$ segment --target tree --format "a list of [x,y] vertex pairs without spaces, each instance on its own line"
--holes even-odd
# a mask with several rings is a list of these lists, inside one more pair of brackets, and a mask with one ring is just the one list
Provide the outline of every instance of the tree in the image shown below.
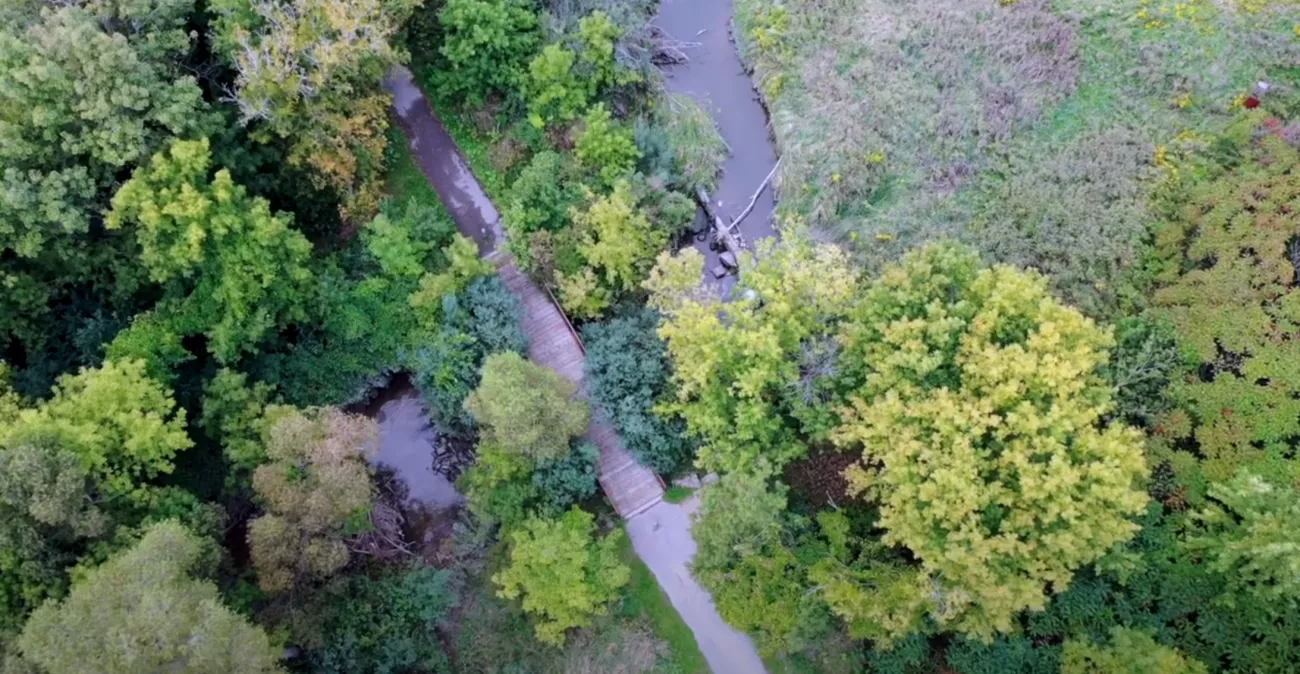
[[319,188],[331,188],[344,196],[343,215],[364,222],[377,209],[382,191],[389,96],[379,88],[386,69],[403,58],[393,46],[395,33],[417,2],[410,0],[361,0],[342,2],[335,0],[224,0],[214,3],[215,43],[236,68],[235,99],[244,123],[260,122],[254,136],[266,141],[274,135],[291,141],[290,161],[310,168]]
[[665,343],[658,337],[659,313],[647,308],[629,316],[583,326],[582,337],[587,352],[586,367],[588,389],[592,399],[612,421],[631,452],[644,464],[662,474],[671,475],[687,468],[694,457],[696,445],[686,434],[686,427],[680,418],[665,418],[653,412],[656,401],[671,396],[670,370]]
[[1205,674],[1208,670],[1204,664],[1186,657],[1175,649],[1156,643],[1150,634],[1139,630],[1117,627],[1112,630],[1112,645],[1096,645],[1086,639],[1066,641],[1062,653],[1061,674],[1126,674],[1132,672],[1141,672],[1151,674]]
[[475,451],[475,461],[456,482],[458,486],[466,495],[470,511],[480,520],[491,523],[500,523],[503,530],[510,530],[524,521],[539,494],[531,478],[533,463],[526,457],[509,452],[489,443],[480,442]]
[[536,154],[511,185],[505,199],[501,220],[507,235],[507,242],[516,257],[524,267],[531,268],[533,261],[529,254],[529,245],[532,233],[540,231],[556,232],[568,226],[571,207],[579,204],[582,198],[581,185],[575,164],[570,157],[548,150]]
[[88,666],[106,674],[133,674],[144,671],[182,671],[198,674],[255,674],[278,672],[279,654],[263,631],[222,605],[215,584],[191,577],[211,557],[208,545],[173,521],[153,526],[134,547],[86,574],[64,601],[49,601],[33,613],[17,643],[23,658],[49,674],[72,674],[86,671]]
[[455,231],[449,218],[432,207],[410,198],[403,210],[387,208],[373,219],[362,229],[361,238],[369,254],[376,260],[384,274],[397,278],[417,278],[431,266],[431,254],[449,243]]
[[606,614],[607,604],[618,596],[618,591],[630,580],[630,569],[619,561],[618,546],[623,532],[618,530],[598,539],[594,538],[593,516],[575,507],[558,520],[531,518],[510,535],[511,545],[509,566],[492,576],[493,582],[500,587],[499,596],[510,599],[522,597],[524,611],[538,615],[539,621],[535,627],[538,640],[558,646],[564,643],[566,629],[590,625],[590,616]]
[[615,292],[625,292],[636,288],[644,279],[656,255],[667,243],[667,233],[654,227],[637,208],[629,182],[619,181],[608,196],[600,196],[587,192],[591,203],[585,210],[572,209],[571,216],[583,239],[579,250],[591,268],[597,272],[603,284]]
[[1300,599],[1300,490],[1283,479],[1276,484],[1246,469],[1226,483],[1212,485],[1209,490],[1210,504],[1196,512],[1190,518],[1187,547],[1205,558],[1209,567],[1227,578],[1231,590],[1222,598],[1229,603],[1237,602],[1243,593],[1252,601],[1268,603],[1288,603]]
[[[1271,473],[1289,463],[1295,437],[1300,436],[1300,340],[1300,322],[1290,308],[1300,298],[1295,285],[1300,250],[1295,243],[1300,233],[1300,218],[1291,205],[1300,194],[1300,154],[1281,139],[1267,133],[1256,143],[1252,139],[1260,119],[1251,116],[1218,142],[1220,152],[1196,161],[1170,177],[1155,205],[1161,221],[1154,241],[1157,288],[1152,298],[1158,314],[1172,323],[1182,350],[1193,361],[1200,376],[1177,377],[1167,392],[1176,408],[1157,419],[1156,453],[1165,456],[1190,449],[1207,481],[1227,481],[1242,467],[1256,466],[1261,473]],[[1195,475],[1181,475],[1183,483],[1199,481]]]
[[537,16],[523,0],[448,0],[438,13],[438,21],[443,31],[443,44],[438,50],[446,63],[435,72],[434,79],[442,97],[448,100],[460,100],[472,106],[479,104],[490,94],[511,91],[519,84],[524,73],[524,63],[540,44],[541,38]]
[[[115,184],[118,174],[151,154],[170,137],[194,131],[204,118],[202,94],[193,78],[179,75],[178,60],[189,48],[189,38],[180,30],[192,7],[189,3],[160,3],[133,7],[106,2],[89,8],[72,5],[46,11],[25,25],[8,23],[0,32],[0,165],[0,248],[24,258],[36,258],[52,242],[87,233],[102,204],[102,191]],[[60,243],[49,251],[59,260],[76,259],[84,254],[77,246]],[[127,16],[95,15],[112,6]]]
[[210,154],[208,141],[175,141],[165,153],[159,153],[118,190],[105,225],[111,229],[132,225],[141,250],[141,259],[154,281],[167,284],[167,308],[177,316],[173,323],[185,334],[202,331],[208,338],[210,351],[224,364],[236,360],[242,352],[251,350],[272,330],[304,316],[312,276],[306,265],[312,245],[290,225],[289,215],[271,213],[266,200],[249,197],[243,188],[233,183],[229,171],[222,169],[209,181]]
[[[262,438],[267,424],[266,413],[273,386],[263,382],[257,382],[250,386],[244,373],[222,368],[203,388],[202,412],[198,422],[209,438],[221,444],[222,453],[232,470],[231,480],[246,487],[253,471],[268,459]],[[283,413],[282,408],[277,408],[278,413]]]
[[537,129],[554,122],[567,122],[573,120],[587,104],[589,95],[586,87],[573,69],[578,57],[574,52],[558,44],[548,44],[533,58],[528,67],[529,76],[524,87],[531,122]]
[[111,361],[96,369],[82,369],[77,375],[64,375],[54,389],[52,398],[35,408],[21,411],[11,426],[0,427],[1,445],[12,447],[28,444],[60,448],[75,455],[83,468],[105,496],[143,497],[143,481],[172,471],[175,453],[193,446],[185,431],[185,411],[176,407],[169,391],[146,376],[144,362],[137,360]]
[[[661,269],[646,284],[656,292],[650,301],[666,316],[659,330],[673,364],[677,400],[661,403],[660,411],[682,416],[690,432],[702,441],[696,465],[707,470],[771,472],[807,452],[805,438],[823,438],[834,423],[829,404],[836,391],[834,383],[842,367],[832,332],[847,316],[859,284],[844,252],[832,246],[816,246],[806,240],[790,239],[780,244],[760,243],[756,263],[748,264],[741,275],[736,299],[723,305],[715,294],[683,289],[691,273],[698,269],[698,258],[661,258]],[[805,353],[811,356],[807,363],[800,362]]]
[[1010,630],[1017,611],[1044,609],[1047,587],[1058,593],[1070,584],[1075,568],[1092,562],[1132,537],[1138,526],[1129,518],[1141,512],[1148,498],[1138,485],[1146,471],[1140,435],[1121,424],[1101,421],[1112,405],[1109,388],[1097,373],[1112,342],[1109,334],[1048,295],[1044,277],[1003,266],[980,270],[975,253],[951,244],[934,244],[908,254],[870,286],[843,335],[847,361],[865,369],[862,386],[854,393],[832,438],[843,448],[863,450],[862,463],[847,472],[852,490],[879,501],[884,544],[902,546],[921,563],[918,572],[927,579],[938,624],[985,639]]
[[539,461],[532,469],[532,482],[542,502],[540,510],[547,516],[559,516],[569,508],[595,495],[598,490],[597,472],[599,457],[599,449],[589,441],[575,442],[569,455],[560,459]]
[[92,501],[92,487],[76,456],[66,451],[26,445],[0,450],[0,634],[17,632],[30,611],[46,599],[61,595],[66,583],[63,569],[72,562],[71,545],[81,540],[101,536],[106,529],[107,519]]
[[279,410],[265,432],[267,463],[258,467],[253,475],[253,486],[258,499],[265,504],[267,513],[249,523],[248,540],[260,587],[266,592],[281,592],[311,581],[327,578],[348,563],[351,554],[346,539],[368,527],[372,496],[370,474],[365,460],[378,451],[378,428],[372,420],[329,407],[303,410]]
[[173,328],[169,321],[153,311],[135,315],[132,319],[130,325],[118,332],[104,348],[106,359],[118,361],[136,359],[145,362],[147,376],[155,380],[173,386],[176,378],[175,367],[195,357],[182,345],[182,338]]
[[603,103],[598,103],[587,112],[583,119],[583,130],[575,142],[574,151],[582,167],[598,176],[602,184],[612,186],[632,172],[640,155],[630,130],[622,128],[615,123]]
[[492,354],[483,362],[481,382],[465,401],[465,407],[479,422],[483,441],[534,461],[561,458],[568,455],[570,439],[581,434],[586,428],[589,412],[587,404],[576,397],[577,387],[549,369],[530,363],[514,352]]
[[409,296],[409,303],[416,312],[419,320],[425,327],[436,328],[443,319],[443,311],[447,298],[466,289],[474,280],[493,273],[494,269],[490,263],[480,258],[477,247],[470,239],[459,234],[454,234],[450,243],[442,251],[447,263],[446,268],[436,273],[432,272],[425,273],[420,279],[418,289]]

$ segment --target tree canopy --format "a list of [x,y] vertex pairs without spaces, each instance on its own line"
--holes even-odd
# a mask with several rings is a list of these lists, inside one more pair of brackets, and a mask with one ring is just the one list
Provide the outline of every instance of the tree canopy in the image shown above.
[[492,354],[483,363],[481,384],[466,399],[465,406],[479,423],[483,440],[533,461],[562,458],[568,454],[570,440],[585,430],[589,415],[588,404],[576,398],[576,387],[555,372],[527,361],[515,352]]

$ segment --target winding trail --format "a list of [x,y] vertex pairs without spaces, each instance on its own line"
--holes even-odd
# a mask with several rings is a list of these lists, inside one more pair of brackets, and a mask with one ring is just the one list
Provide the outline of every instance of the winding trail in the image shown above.
[[[595,410],[586,435],[600,450],[599,479],[617,512],[627,520],[627,530],[634,547],[690,629],[714,674],[764,674],[763,664],[749,638],[728,626],[719,616],[709,594],[696,583],[687,567],[697,548],[689,532],[691,503],[676,505],[663,501],[663,488],[657,477],[628,454],[612,426]],[[585,352],[576,333],[550,296],[519,271],[510,255],[499,248],[504,239],[498,213],[406,68],[394,67],[383,83],[393,96],[394,112],[407,136],[412,155],[450,213],[460,232],[476,241],[482,258],[492,261],[509,289],[521,299],[525,310],[523,328],[530,335],[529,358],[560,373],[581,388],[585,378]]]

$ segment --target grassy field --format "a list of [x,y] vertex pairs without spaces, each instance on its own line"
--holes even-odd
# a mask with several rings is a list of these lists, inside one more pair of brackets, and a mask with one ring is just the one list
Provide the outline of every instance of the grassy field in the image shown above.
[[737,0],[736,35],[768,102],[783,164],[780,187],[783,220],[788,228],[808,224],[848,245],[868,268],[894,258],[917,242],[947,236],[968,240],[992,259],[1040,269],[1052,276],[1057,291],[1094,315],[1108,316],[1132,300],[1125,273],[1140,258],[1147,222],[1145,194],[1165,152],[1214,132],[1236,114],[1261,80],[1274,84],[1263,105],[1288,106],[1288,84],[1300,71],[1300,8],[1293,3],[1222,0],[1059,0],[919,0]]

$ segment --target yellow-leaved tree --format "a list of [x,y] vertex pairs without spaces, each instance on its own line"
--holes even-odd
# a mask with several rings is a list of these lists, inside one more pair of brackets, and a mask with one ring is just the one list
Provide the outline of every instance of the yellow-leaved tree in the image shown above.
[[[841,335],[846,360],[862,368],[862,384],[841,412],[844,423],[831,434],[841,448],[862,448],[862,462],[846,471],[853,490],[879,502],[884,544],[903,547],[920,563],[913,576],[890,573],[891,583],[861,582],[856,589],[870,599],[907,606],[942,627],[987,640],[1011,629],[1017,612],[1044,608],[1049,593],[1066,589],[1078,567],[1092,563],[1132,537],[1139,527],[1131,519],[1148,501],[1140,485],[1146,470],[1139,433],[1121,424],[1105,422],[1112,394],[1097,372],[1112,342],[1109,332],[1048,294],[1046,278],[1005,266],[981,268],[974,252],[946,242],[914,251],[886,270],[868,289]],[[887,612],[856,612],[853,588],[841,586],[829,599],[833,609],[850,621],[890,615],[886,625],[851,625],[857,633],[889,638],[893,629],[910,630],[918,623]]]

